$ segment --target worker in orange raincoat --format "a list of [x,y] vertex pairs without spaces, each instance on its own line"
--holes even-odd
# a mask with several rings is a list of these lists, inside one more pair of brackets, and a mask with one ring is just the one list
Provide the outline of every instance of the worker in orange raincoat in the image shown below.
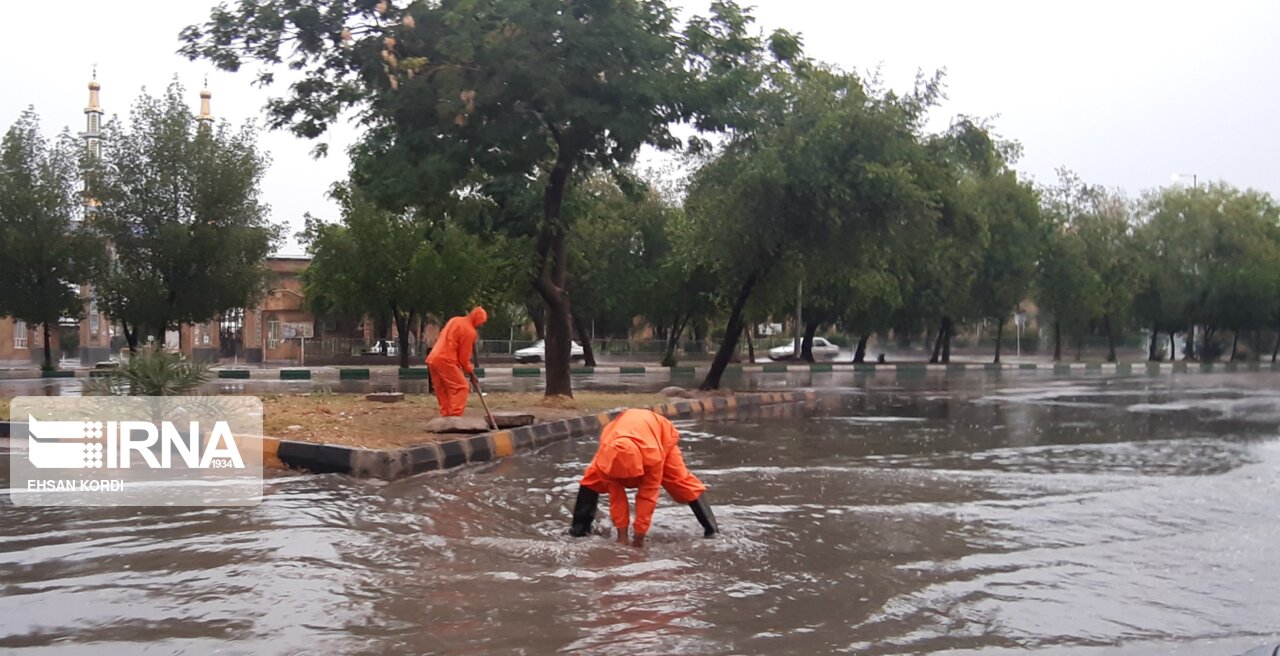
[[466,316],[451,318],[440,332],[436,342],[426,359],[433,388],[438,398],[441,416],[463,416],[469,391],[468,379],[476,381],[472,359],[472,351],[478,335],[477,329],[487,321],[487,312],[481,307],[476,307]]
[[704,530],[704,537],[711,537],[719,531],[714,516],[703,496],[706,487],[686,467],[678,445],[679,434],[669,420],[649,410],[631,409],[625,411],[603,428],[597,452],[581,480],[569,535],[580,537],[590,534],[600,494],[609,494],[611,515],[619,543],[626,544],[630,516],[626,489],[636,488],[636,511],[631,544],[637,547],[643,546],[659,496],[659,488],[664,489],[677,502],[689,505]]

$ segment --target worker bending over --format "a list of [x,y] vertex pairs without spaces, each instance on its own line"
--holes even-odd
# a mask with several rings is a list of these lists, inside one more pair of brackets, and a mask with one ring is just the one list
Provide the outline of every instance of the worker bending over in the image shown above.
[[468,377],[473,383],[476,379],[472,362],[472,351],[478,335],[477,329],[487,321],[487,312],[481,307],[476,307],[466,316],[451,318],[440,332],[436,342],[426,359],[432,385],[439,402],[441,416],[463,416],[469,391]]
[[678,446],[679,434],[669,420],[649,410],[631,409],[625,411],[602,429],[598,450],[581,480],[569,535],[580,537],[590,534],[597,507],[599,494],[609,494],[611,516],[619,543],[626,544],[630,515],[626,489],[636,488],[636,513],[631,544],[636,547],[643,546],[659,496],[659,488],[664,489],[677,502],[690,505],[695,516],[704,529],[704,537],[711,537],[719,531],[711,508],[703,498],[705,487],[686,467]]

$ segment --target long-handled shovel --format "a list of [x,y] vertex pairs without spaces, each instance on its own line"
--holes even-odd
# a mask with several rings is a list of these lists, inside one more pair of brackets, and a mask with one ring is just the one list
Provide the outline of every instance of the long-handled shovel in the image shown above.
[[480,399],[489,423],[494,431],[500,430],[496,421],[496,420],[488,407],[478,380],[473,374],[471,381],[475,388],[475,390]]

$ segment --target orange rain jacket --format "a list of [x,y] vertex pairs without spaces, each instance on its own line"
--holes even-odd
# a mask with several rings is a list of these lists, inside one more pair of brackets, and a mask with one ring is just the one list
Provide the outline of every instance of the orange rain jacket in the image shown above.
[[439,402],[441,416],[462,416],[465,410],[469,387],[464,372],[469,375],[473,372],[472,351],[478,335],[477,329],[487,321],[487,312],[481,307],[476,307],[466,316],[460,316],[450,319],[441,331],[435,344],[426,359],[433,387]]
[[705,486],[687,469],[678,445],[679,434],[669,420],[649,410],[631,409],[625,411],[602,429],[598,450],[579,483],[595,492],[609,495],[611,518],[616,528],[624,530],[629,526],[629,506],[625,489],[637,488],[634,531],[635,535],[646,535],[650,527],[653,513],[656,508],[660,488],[665,489],[675,501],[685,504],[695,501],[705,490]]

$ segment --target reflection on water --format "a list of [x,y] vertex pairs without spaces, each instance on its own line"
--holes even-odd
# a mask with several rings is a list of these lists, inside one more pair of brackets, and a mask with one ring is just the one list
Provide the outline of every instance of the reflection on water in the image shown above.
[[593,450],[589,439],[451,474],[422,476],[386,484],[331,476],[274,478],[263,506],[249,509],[4,509],[0,550],[0,649],[17,654],[183,653],[187,654],[658,653],[900,653],[1234,654],[1276,638],[1280,528],[1276,513],[1280,391],[1269,375],[1225,377],[1055,381],[1046,377],[927,377],[899,382],[871,379],[811,406],[769,409],[739,421],[703,420],[680,423],[687,462],[706,481],[724,535],[703,541],[692,513],[663,497],[647,550],[618,547],[603,535],[576,541],[563,536],[576,479]]

